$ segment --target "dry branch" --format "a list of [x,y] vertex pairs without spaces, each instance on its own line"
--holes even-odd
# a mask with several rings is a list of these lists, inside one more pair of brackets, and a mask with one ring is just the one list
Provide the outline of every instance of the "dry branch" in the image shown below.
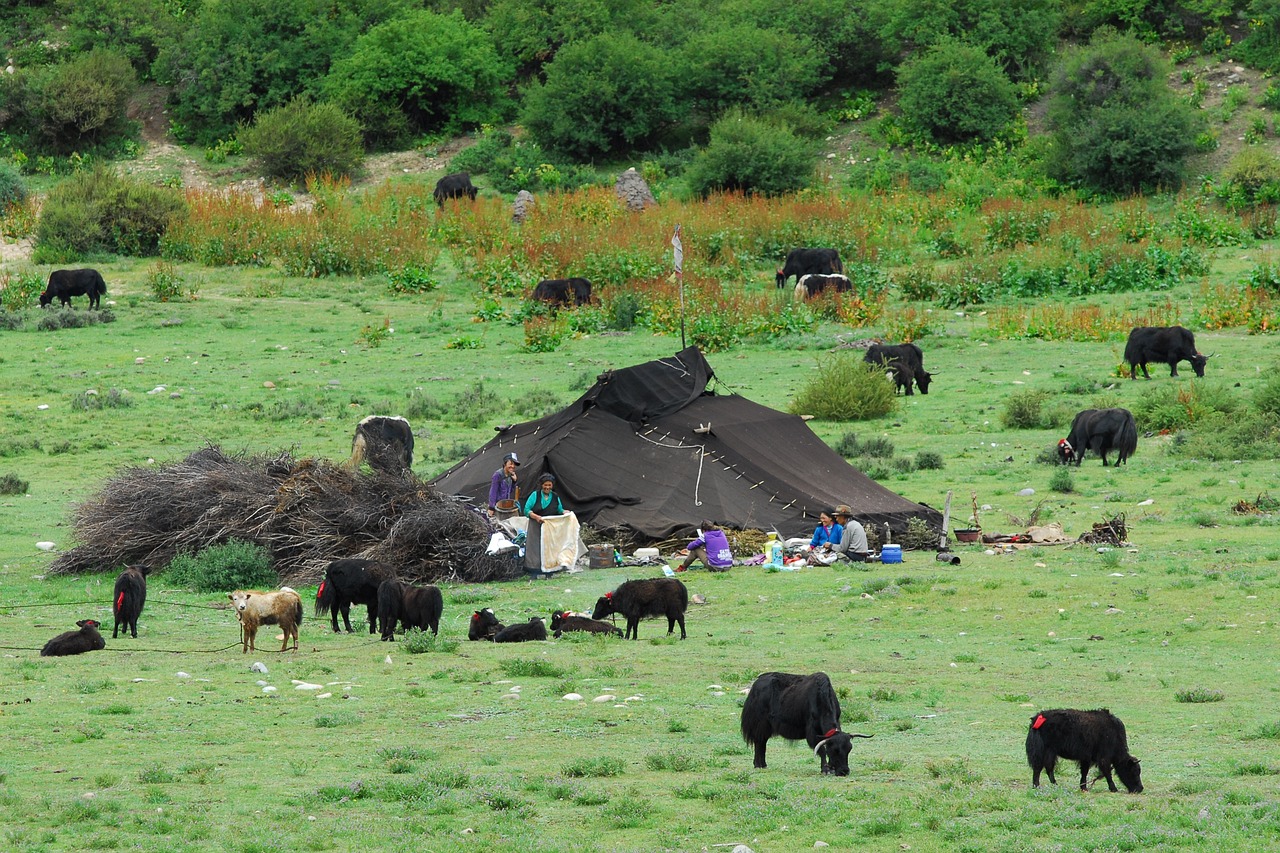
[[235,538],[265,547],[283,584],[317,584],[330,560],[347,557],[378,559],[396,566],[403,580],[422,582],[453,580],[479,582],[517,577],[521,569],[514,561],[485,555],[490,531],[487,520],[464,504],[438,495],[416,477],[352,471],[318,458],[295,459],[283,451],[275,455],[226,455],[218,446],[208,446],[171,465],[126,468],[93,496],[71,508],[73,533],[79,544],[49,567],[51,575],[113,570],[127,563],[159,572],[178,554],[192,554]]

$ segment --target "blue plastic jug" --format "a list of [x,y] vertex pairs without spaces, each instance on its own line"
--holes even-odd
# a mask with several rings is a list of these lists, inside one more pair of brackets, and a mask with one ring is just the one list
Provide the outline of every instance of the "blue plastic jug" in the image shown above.
[[903,560],[901,544],[886,544],[882,547],[881,556],[881,563],[901,563]]

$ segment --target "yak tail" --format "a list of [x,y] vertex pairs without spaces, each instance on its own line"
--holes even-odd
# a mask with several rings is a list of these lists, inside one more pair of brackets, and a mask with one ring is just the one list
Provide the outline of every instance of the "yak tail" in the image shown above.
[[1124,424],[1121,429],[1118,442],[1118,448],[1121,454],[1122,458],[1126,459],[1136,451],[1137,443],[1137,434],[1135,420],[1131,416],[1126,418]]
[[353,440],[352,451],[351,458],[342,466],[356,471],[364,461],[367,455],[367,446],[363,433],[357,432]]
[[326,578],[321,583],[317,591],[314,609],[314,615],[319,616],[327,615],[335,603],[332,593],[330,581]]
[[1028,763],[1033,770],[1039,768],[1047,766],[1047,752],[1044,741],[1039,732],[1034,728],[1029,728],[1026,740],[1026,754]]

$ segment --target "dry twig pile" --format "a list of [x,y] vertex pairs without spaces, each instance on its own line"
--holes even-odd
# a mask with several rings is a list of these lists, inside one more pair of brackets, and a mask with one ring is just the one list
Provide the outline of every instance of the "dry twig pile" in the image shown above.
[[1094,524],[1091,530],[1080,535],[1077,541],[1086,544],[1105,544],[1117,547],[1128,544],[1127,539],[1127,530],[1124,513],[1120,513],[1111,519]]
[[512,560],[485,555],[490,532],[486,520],[464,505],[438,495],[416,477],[354,472],[322,459],[294,459],[284,451],[274,456],[226,455],[218,446],[208,446],[173,464],[125,469],[93,496],[72,508],[74,536],[81,544],[60,557],[49,569],[55,575],[111,570],[127,564],[160,572],[177,554],[192,554],[235,538],[266,548],[282,583],[301,585],[318,583],[328,562],[348,556],[379,560],[396,567],[402,580],[422,582],[449,580],[480,582],[518,577],[521,568]]

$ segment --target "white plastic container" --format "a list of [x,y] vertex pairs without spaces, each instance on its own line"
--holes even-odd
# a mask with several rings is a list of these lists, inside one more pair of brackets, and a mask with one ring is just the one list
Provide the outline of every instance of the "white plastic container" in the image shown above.
[[634,556],[637,560],[651,559],[657,559],[660,554],[659,548],[647,547],[635,549]]

